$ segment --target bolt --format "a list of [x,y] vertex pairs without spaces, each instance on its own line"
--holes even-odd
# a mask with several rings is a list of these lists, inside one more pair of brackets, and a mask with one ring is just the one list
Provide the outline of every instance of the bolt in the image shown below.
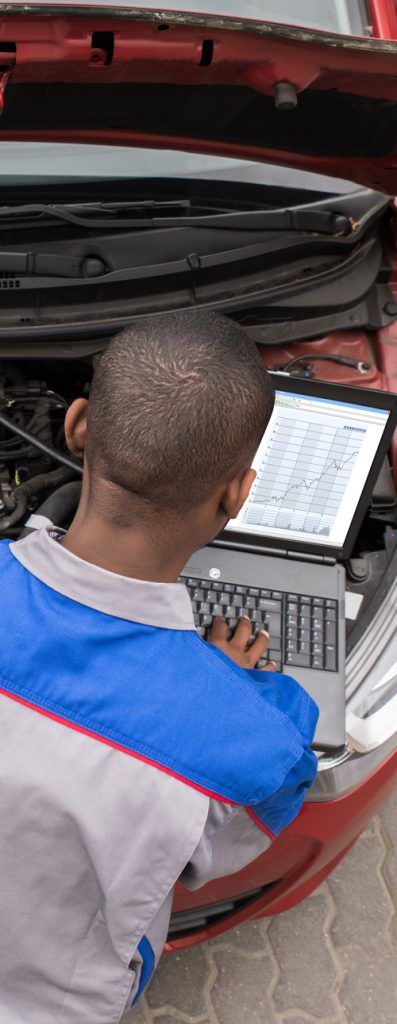
[[287,82],[277,82],[273,87],[275,106],[277,110],[289,110],[294,109],[297,105],[297,96],[296,91],[293,85]]
[[389,301],[385,304],[384,309],[384,311],[388,316],[393,317],[397,317],[397,303],[393,301]]

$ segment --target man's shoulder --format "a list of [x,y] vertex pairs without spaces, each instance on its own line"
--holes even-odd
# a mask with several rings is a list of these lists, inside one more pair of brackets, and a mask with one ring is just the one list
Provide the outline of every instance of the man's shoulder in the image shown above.
[[[14,694],[59,719],[171,773],[211,795],[245,805],[254,791],[259,801],[279,787],[293,764],[299,760],[311,729],[312,715],[308,697],[294,682],[271,673],[246,673],[197,636],[194,630],[172,630],[127,622],[67,601],[53,593],[50,602],[41,587],[32,590],[31,582],[16,593],[22,568],[8,551],[8,544],[0,544],[0,566],[9,567],[11,596],[0,625],[3,649],[0,659],[0,673],[10,677]],[[12,652],[18,647],[19,654],[17,665]]]

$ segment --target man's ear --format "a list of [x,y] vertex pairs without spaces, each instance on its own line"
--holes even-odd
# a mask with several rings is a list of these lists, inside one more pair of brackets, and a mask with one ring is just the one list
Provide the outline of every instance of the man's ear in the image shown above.
[[221,503],[224,513],[231,519],[235,519],[247,499],[256,476],[256,471],[250,468],[240,472],[237,476],[232,479],[225,489],[223,494]]
[[67,445],[70,451],[77,457],[82,458],[84,454],[87,428],[87,411],[88,403],[86,399],[80,398],[73,401],[66,414],[64,427]]

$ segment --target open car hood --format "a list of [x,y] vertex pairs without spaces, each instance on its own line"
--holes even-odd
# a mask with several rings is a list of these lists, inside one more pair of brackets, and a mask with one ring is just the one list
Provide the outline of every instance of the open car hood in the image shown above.
[[339,35],[243,19],[131,7],[43,3],[11,3],[0,3],[0,140],[83,142],[180,149],[275,163],[350,179],[396,196],[397,192],[397,43]]

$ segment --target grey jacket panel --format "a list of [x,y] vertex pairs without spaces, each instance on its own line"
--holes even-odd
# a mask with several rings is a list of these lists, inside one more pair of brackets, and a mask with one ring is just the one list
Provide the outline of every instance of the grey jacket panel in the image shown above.
[[205,827],[193,855],[181,875],[180,880],[187,889],[194,890],[216,878],[223,877],[240,871],[249,863],[265,852],[271,845],[271,838],[260,829],[243,807],[227,805],[211,799]]
[[43,715],[0,694],[0,856],[1,913],[0,946],[0,1024],[112,1024],[118,1021],[125,1007],[133,980],[129,966],[141,937],[150,929],[158,931],[157,947],[166,931],[167,900],[177,879],[196,848],[207,819],[209,799],[205,795],[153,767]]
[[[149,942],[154,954],[155,969],[157,967],[166,942],[169,925],[173,899],[173,890],[170,890],[145,932],[145,937]],[[131,989],[126,1006],[126,1011],[130,1008],[138,991],[140,982],[142,963],[142,958],[137,948],[133,956],[130,967],[134,977]]]

